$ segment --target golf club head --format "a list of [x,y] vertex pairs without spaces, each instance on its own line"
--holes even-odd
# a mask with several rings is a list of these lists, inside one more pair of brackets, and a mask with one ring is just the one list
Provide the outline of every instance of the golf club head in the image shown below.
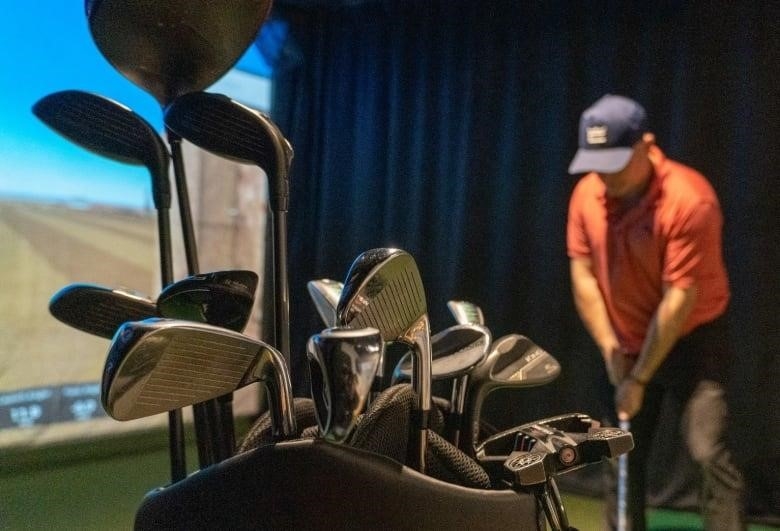
[[495,341],[491,347],[491,351],[483,362],[471,371],[466,392],[467,404],[464,409],[464,426],[460,449],[473,456],[478,437],[480,412],[486,396],[491,392],[500,388],[522,388],[542,385],[552,381],[560,374],[560,365],[555,358],[526,337],[518,334],[510,334]]
[[106,412],[115,420],[128,420],[146,417],[206,401],[224,395],[253,382],[263,382],[267,388],[275,434],[282,438],[295,435],[295,422],[289,373],[282,355],[274,348],[261,341],[227,329],[189,321],[154,318],[141,321],[124,323],[117,331],[110,346],[103,374],[101,390],[101,401]]
[[447,306],[457,323],[462,324],[468,324],[470,323],[485,326],[485,321],[483,313],[480,307],[473,303],[462,300],[451,300],[447,302]]
[[157,300],[159,316],[205,323],[239,332],[244,330],[252,312],[258,281],[258,275],[252,271],[244,270],[228,270],[194,275],[174,283],[163,289]]
[[266,171],[269,183],[269,196],[273,211],[287,211],[289,198],[289,169],[293,156],[293,148],[273,121],[269,117],[222,94],[199,92],[192,92],[176,99],[165,110],[165,125],[177,134],[203,149],[223,157],[243,163],[257,165]]
[[90,32],[99,51],[115,69],[151,95],[163,106],[185,93],[202,90],[221,78],[240,58],[256,37],[271,8],[272,0],[214,0],[206,2],[194,2],[187,0],[86,0],[85,7]]
[[[577,470],[585,466],[625,454],[633,448],[633,438],[630,432],[618,428],[602,427],[599,422],[582,413],[573,413],[535,421],[511,428],[488,438],[476,448],[476,458],[489,473],[494,473],[501,464],[514,452],[530,452],[545,455],[545,468],[548,476],[555,476]],[[563,429],[573,427],[574,431]]]
[[307,356],[310,375],[312,397],[315,404],[315,412],[320,430],[324,438],[333,442],[341,443],[351,434],[359,415],[364,409],[384,348],[384,342],[378,330],[371,328],[360,329],[342,328],[329,328],[311,337],[307,344]]
[[337,322],[336,309],[343,287],[341,282],[329,279],[310,280],[307,284],[307,289],[318,313],[327,328],[335,327]]
[[145,296],[122,289],[115,289],[93,284],[75,283],[63,287],[50,298],[49,309],[52,316],[71,327],[99,337],[109,339],[113,338],[118,328],[125,322],[141,320],[157,316],[157,308],[154,302]]
[[[491,335],[488,329],[483,326],[472,324],[460,324],[448,328],[436,334],[431,337],[432,357],[431,374],[432,380],[452,379],[467,373],[473,368],[484,360],[490,348],[491,340]],[[410,353],[403,356],[397,364],[393,373],[393,382],[406,381],[411,380],[412,366],[412,355]]]
[[[409,253],[399,249],[379,248],[364,252],[355,259],[347,274],[337,308],[338,325],[359,328],[377,328],[385,341],[400,341],[414,347],[415,359],[412,383],[417,398],[414,423],[419,428],[417,432],[418,440],[410,445],[409,463],[424,474],[425,468],[425,453],[427,445],[427,431],[432,398],[431,391],[431,370],[432,358],[429,320],[422,280],[416,263]],[[384,360],[381,360],[377,378],[384,378]]]
[[111,99],[92,93],[76,90],[66,90],[47,95],[33,105],[32,111],[38,118],[53,130],[74,143],[94,153],[120,162],[145,166],[151,174],[154,204],[158,210],[170,208],[171,196],[169,173],[169,154],[161,138],[150,123],[127,107]]

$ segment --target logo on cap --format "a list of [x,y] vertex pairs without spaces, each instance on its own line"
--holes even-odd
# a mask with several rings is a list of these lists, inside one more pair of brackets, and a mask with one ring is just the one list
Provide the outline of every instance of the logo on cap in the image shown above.
[[586,140],[587,144],[591,145],[598,144],[606,144],[608,141],[608,127],[604,125],[597,126],[593,126],[587,127],[586,132]]

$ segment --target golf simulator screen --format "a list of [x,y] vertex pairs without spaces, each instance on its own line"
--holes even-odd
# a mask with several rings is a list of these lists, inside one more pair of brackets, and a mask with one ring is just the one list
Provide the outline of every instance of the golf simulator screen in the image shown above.
[[[49,310],[50,297],[71,283],[88,283],[140,293],[154,300],[161,289],[157,218],[153,202],[149,171],[142,165],[123,164],[85,150],[49,128],[33,114],[32,107],[40,98],[64,90],[79,90],[99,94],[129,107],[159,131],[163,130],[162,109],[152,97],[113,69],[92,42],[82,2],[53,2],[30,3],[12,0],[5,10],[0,32],[8,53],[0,55],[0,205],[0,272],[4,277],[0,287],[0,447],[27,447],[163,425],[167,420],[166,414],[122,423],[108,417],[100,404],[101,381],[110,339],[83,332],[54,318]],[[270,71],[253,45],[230,73],[207,90],[222,93],[261,110],[269,110]],[[170,218],[175,232],[179,226],[178,209],[172,208]],[[183,249],[175,249],[174,260],[182,260]],[[180,235],[172,244],[181,248]]]

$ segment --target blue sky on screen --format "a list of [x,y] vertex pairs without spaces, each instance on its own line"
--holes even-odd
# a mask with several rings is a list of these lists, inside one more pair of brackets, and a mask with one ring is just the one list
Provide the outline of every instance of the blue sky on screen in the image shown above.
[[[144,208],[152,205],[148,171],[143,167],[126,165],[103,158],[79,148],[52,131],[32,114],[31,108],[37,100],[50,93],[68,89],[77,89],[96,93],[116,100],[133,109],[158,129],[162,130],[162,111],[152,97],[114,70],[98,51],[90,37],[82,0],[46,0],[35,2],[6,0],[0,22],[0,105],[0,197],[42,201],[66,201],[96,203],[134,208]],[[267,71],[256,49],[252,46],[240,63],[243,69],[254,72]]]

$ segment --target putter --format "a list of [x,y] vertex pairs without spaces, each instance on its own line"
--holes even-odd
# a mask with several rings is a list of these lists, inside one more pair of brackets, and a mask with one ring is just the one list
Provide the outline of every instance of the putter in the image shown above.
[[254,382],[263,382],[267,388],[275,437],[281,439],[295,437],[296,430],[290,377],[285,361],[279,352],[268,344],[237,332],[201,323],[177,320],[153,318],[123,324],[116,333],[109,350],[103,374],[101,390],[101,401],[106,412],[116,420],[128,420],[146,417],[212,399]]
[[384,342],[378,330],[373,328],[357,329],[335,327],[327,329],[311,337],[307,344],[307,356],[310,375],[312,397],[315,404],[315,414],[323,438],[332,442],[343,443],[351,433],[366,403],[376,371],[384,350]]
[[571,530],[554,477],[573,471],[602,460],[624,455],[633,448],[633,437],[629,432],[619,429],[601,427],[598,422],[581,413],[573,413],[536,421],[507,430],[488,439],[477,448],[477,459],[489,473],[503,470],[503,478],[517,490],[535,493],[553,530]]
[[[410,441],[408,459],[412,467],[424,473],[426,466],[425,458],[431,405],[431,369],[432,361],[430,328],[424,291],[418,267],[412,256],[400,249],[380,248],[364,252],[355,259],[348,272],[337,308],[338,325],[359,328],[373,327],[379,330],[385,342],[399,341],[413,347],[416,356],[412,376],[412,385],[416,393],[416,400],[413,423],[416,433],[410,435],[414,440]],[[384,376],[384,359],[380,359],[377,377]]]
[[287,253],[287,217],[289,198],[289,172],[293,154],[292,147],[270,118],[223,95],[200,92],[194,92],[179,97],[166,108],[165,115],[166,127],[198,146],[217,155],[242,163],[255,165],[263,169],[268,176],[269,192],[273,230],[273,273],[275,325],[275,343],[289,362],[289,295]]
[[[69,140],[94,153],[120,162],[145,166],[150,171],[153,200],[157,214],[161,284],[166,287],[173,281],[169,211],[171,202],[170,181],[168,171],[169,155],[162,140],[150,124],[130,109],[113,100],[91,93],[74,90],[68,90],[51,94],[39,100],[33,107],[33,113],[51,128]],[[169,429],[172,482],[179,481],[186,476],[183,422],[181,411],[170,411],[169,416]],[[97,308],[87,309],[88,315],[105,326],[114,325],[110,321],[117,316],[118,305],[134,312],[142,311],[143,301],[132,301],[117,295],[114,304],[108,303],[107,298],[103,297],[105,317],[95,315]],[[52,313],[65,309],[49,306]],[[105,337],[103,329],[98,335]]]
[[496,389],[505,388],[522,388],[543,385],[555,379],[560,373],[560,365],[554,357],[542,349],[525,336],[510,334],[497,340],[492,344],[490,352],[484,362],[471,371],[465,393],[464,413],[461,433],[460,448],[473,457],[479,434],[481,408],[488,394]]
[[476,324],[484,326],[485,325],[485,321],[483,313],[480,307],[473,303],[462,300],[451,300],[447,302],[447,306],[457,323],[462,324]]
[[[162,2],[151,0],[85,0],[85,8],[89,30],[99,51],[116,70],[154,97],[163,108],[181,94],[204,89],[222,77],[239,59],[254,39],[270,11],[271,0],[230,0],[194,3],[188,0],[169,0]],[[231,455],[234,450],[233,419],[229,396],[220,401],[210,401],[193,407],[199,450],[201,466],[210,465]],[[193,275],[199,273],[197,250],[181,146],[181,137],[166,127],[174,171],[188,274]]]
[[336,313],[336,309],[343,287],[343,283],[329,279],[310,280],[307,284],[307,289],[318,313],[327,328],[335,327],[337,319]]

